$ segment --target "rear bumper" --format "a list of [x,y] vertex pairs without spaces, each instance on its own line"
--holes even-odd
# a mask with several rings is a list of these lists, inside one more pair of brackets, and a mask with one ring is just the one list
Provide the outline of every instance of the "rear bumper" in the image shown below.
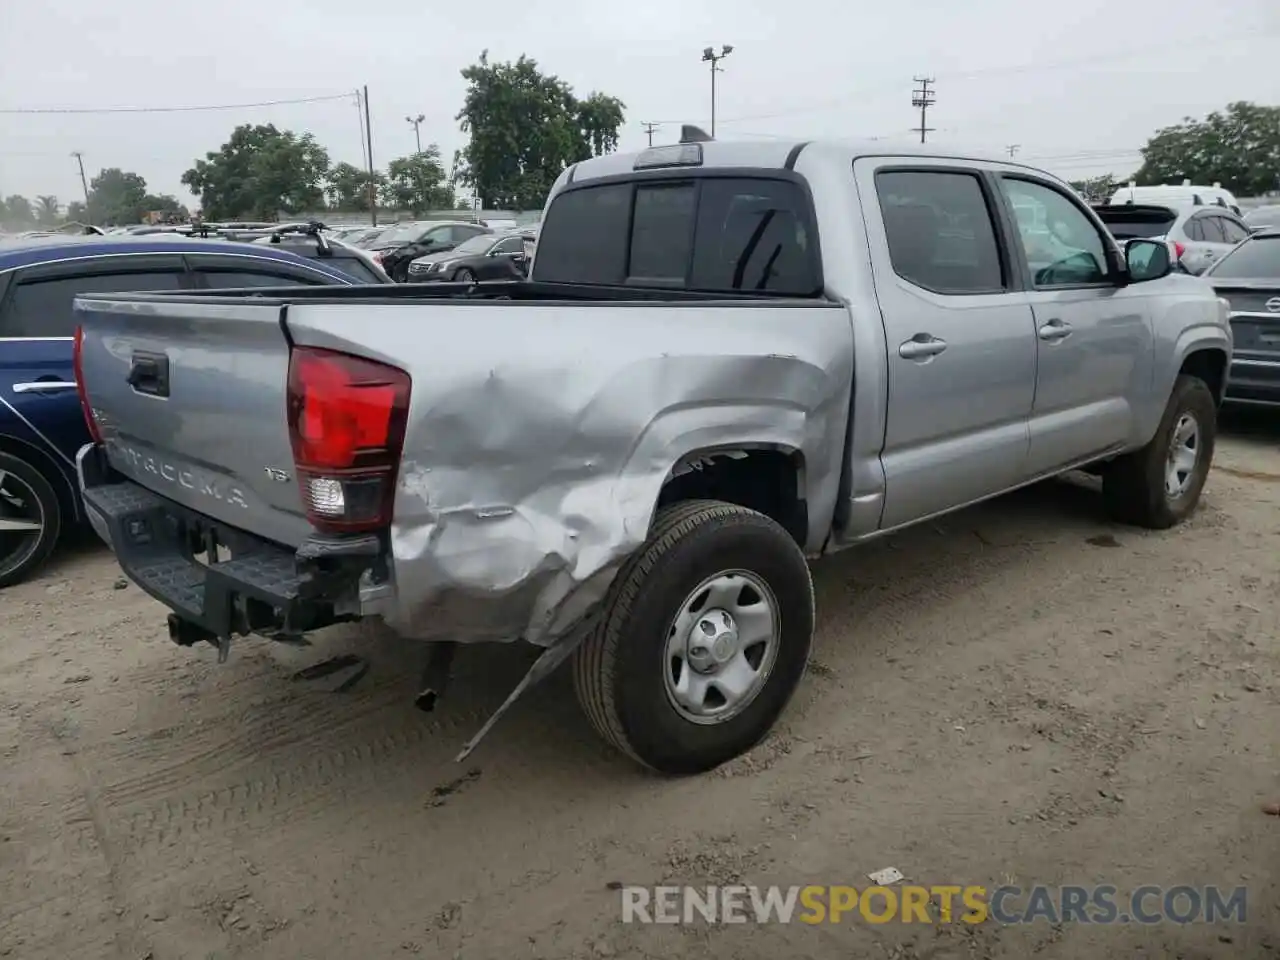
[[1226,401],[1231,402],[1270,405],[1280,405],[1280,360],[1269,360],[1233,357],[1225,395]]
[[[87,519],[100,537],[111,547],[124,573],[143,590],[173,611],[171,634],[179,621],[187,642],[249,634],[292,635],[360,617],[362,584],[385,578],[385,547],[374,535],[346,538],[311,538],[295,550],[211,520],[130,481],[112,469],[100,447],[88,444],[78,452],[77,469]],[[199,560],[212,544],[220,560],[210,563]]]

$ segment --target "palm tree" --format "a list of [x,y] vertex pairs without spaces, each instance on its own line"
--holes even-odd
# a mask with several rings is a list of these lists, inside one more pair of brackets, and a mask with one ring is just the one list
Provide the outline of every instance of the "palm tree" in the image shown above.
[[56,196],[48,195],[38,196],[36,203],[36,215],[40,226],[52,226],[57,222],[59,211],[59,203]]

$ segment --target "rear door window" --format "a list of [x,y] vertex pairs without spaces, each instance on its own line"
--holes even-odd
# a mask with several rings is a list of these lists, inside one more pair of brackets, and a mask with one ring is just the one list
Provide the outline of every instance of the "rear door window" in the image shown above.
[[1250,232],[1244,227],[1235,221],[1226,217],[1218,217],[1219,224],[1228,243],[1238,243],[1246,239],[1250,236]]
[[27,338],[73,338],[77,326],[73,306],[74,298],[79,294],[159,291],[177,290],[181,286],[182,272],[179,261],[173,270],[124,271],[19,281],[0,320],[0,337]]
[[[883,218],[891,262],[896,273],[908,282],[936,293],[962,295],[1002,292],[1006,286],[991,212],[977,173],[942,171],[883,171],[876,175],[876,189]],[[1016,216],[1030,229],[1038,228],[1037,209],[1026,205],[1021,209],[1015,206]]]
[[1220,218],[1213,216],[1202,216],[1195,221],[1200,225],[1203,240],[1208,242],[1219,243],[1227,243],[1226,238],[1219,224]]

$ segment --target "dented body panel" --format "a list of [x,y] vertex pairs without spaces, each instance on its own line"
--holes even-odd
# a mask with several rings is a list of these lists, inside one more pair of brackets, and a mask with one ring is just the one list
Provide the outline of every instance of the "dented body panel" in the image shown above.
[[794,303],[618,305],[465,301],[430,305],[386,305],[374,323],[353,325],[343,304],[296,304],[288,308],[287,329],[296,344],[350,351],[395,364],[406,358],[406,329],[418,344],[409,367],[414,382],[391,536],[396,598],[382,616],[405,634],[462,640],[525,639],[541,644],[561,633],[601,596],[618,564],[645,539],[663,484],[688,458],[719,451],[774,449],[794,456],[803,467],[803,496],[811,506],[806,548],[816,554],[827,536],[839,481],[853,365],[850,313],[837,304]]

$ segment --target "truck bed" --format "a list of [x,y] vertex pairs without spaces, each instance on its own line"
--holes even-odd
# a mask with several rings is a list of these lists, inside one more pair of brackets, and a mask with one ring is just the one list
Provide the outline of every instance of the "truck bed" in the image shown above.
[[803,298],[759,292],[738,293],[701,291],[659,286],[615,286],[517,281],[494,281],[480,284],[437,282],[426,284],[262,287],[210,290],[194,295],[188,290],[98,297],[93,299],[216,299],[252,297],[286,303],[291,301],[351,303],[421,302],[471,300],[491,301],[498,300],[550,302],[576,304],[632,302],[648,303],[724,303],[739,306],[755,302],[777,306],[830,306],[831,301],[823,297]]

